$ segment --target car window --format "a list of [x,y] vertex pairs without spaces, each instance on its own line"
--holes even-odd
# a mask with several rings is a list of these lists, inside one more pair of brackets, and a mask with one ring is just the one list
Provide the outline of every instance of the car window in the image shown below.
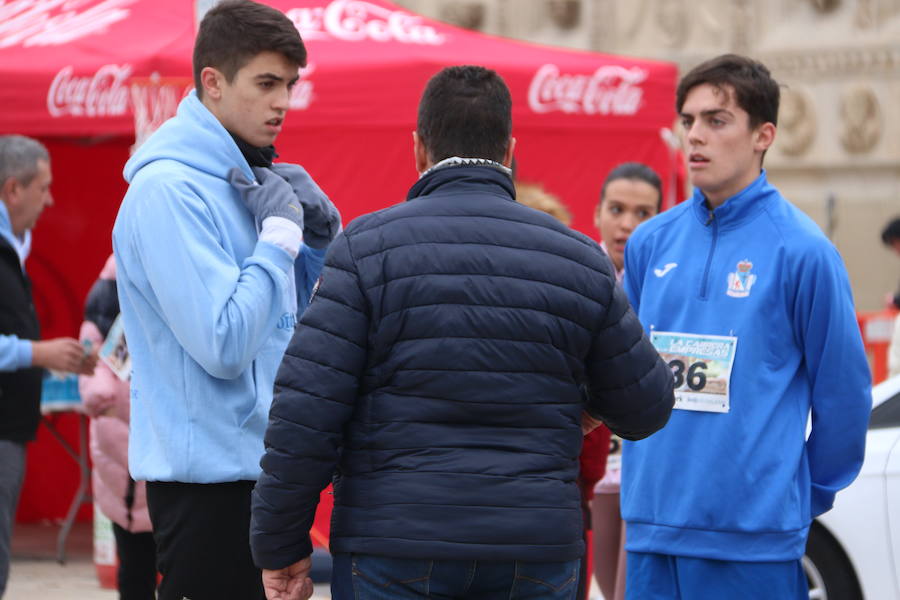
[[870,419],[869,428],[874,429],[900,426],[900,393],[897,393],[878,406],[872,411]]

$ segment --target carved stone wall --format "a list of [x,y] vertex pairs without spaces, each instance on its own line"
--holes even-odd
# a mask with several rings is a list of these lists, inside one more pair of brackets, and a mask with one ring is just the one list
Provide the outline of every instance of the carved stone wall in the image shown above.
[[[886,292],[896,288],[900,270],[900,261],[880,244],[879,231],[891,217],[900,216],[900,0],[557,0],[397,0],[400,5],[432,17],[474,11],[483,15],[474,29],[531,41],[677,62],[683,72],[705,59],[727,51],[747,54],[763,60],[784,88],[776,143],[765,159],[771,180],[794,202],[829,232],[848,266],[858,306],[861,310],[880,309]],[[835,209],[828,213],[829,197]]]

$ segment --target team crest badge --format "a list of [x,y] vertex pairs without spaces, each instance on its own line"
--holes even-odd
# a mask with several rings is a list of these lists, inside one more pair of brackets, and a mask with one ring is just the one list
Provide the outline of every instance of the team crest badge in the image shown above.
[[751,288],[757,279],[756,275],[751,272],[753,265],[748,259],[738,262],[736,271],[728,274],[728,282],[727,295],[733,297],[740,298],[749,296]]

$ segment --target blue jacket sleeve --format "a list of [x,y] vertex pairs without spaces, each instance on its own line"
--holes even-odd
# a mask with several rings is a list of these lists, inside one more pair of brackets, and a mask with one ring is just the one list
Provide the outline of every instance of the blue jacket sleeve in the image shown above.
[[837,491],[847,486],[856,478],[864,460],[866,432],[871,408],[871,375],[856,318],[850,285],[841,259],[834,246],[824,244],[800,256],[794,267],[797,284],[794,309],[794,333],[802,348],[807,374],[811,385],[812,425],[807,444],[807,450],[811,479],[811,516],[815,517],[831,509]]
[[587,412],[595,418],[601,418],[614,433],[625,439],[634,440],[645,438],[664,426],[669,419],[674,403],[674,381],[670,370],[646,336],[637,314],[637,309],[645,268],[643,257],[642,237],[636,231],[626,246],[624,287],[612,283],[604,321],[595,333],[587,363],[588,385]]
[[32,348],[30,340],[22,340],[14,335],[0,335],[0,372],[14,371],[31,366],[32,358]]
[[294,264],[297,293],[297,307],[298,319],[309,303],[315,283],[318,279],[323,267],[327,249],[315,249],[303,244],[299,254]]
[[586,362],[588,396],[586,410],[594,418],[603,420],[612,431],[624,439],[637,440],[645,438],[663,427],[668,421],[674,404],[673,381],[671,371],[648,339],[622,288],[610,278],[611,291],[604,320],[596,330]]
[[625,265],[624,274],[623,287],[635,312],[639,312],[640,295],[643,281],[647,267],[642,257],[640,245],[643,239],[640,235],[636,236],[633,234],[629,239],[625,247],[624,264]]
[[142,203],[136,216],[139,222],[131,224],[129,240],[114,240],[116,259],[128,269],[133,260],[140,262],[148,288],[148,301],[153,302],[184,350],[211,376],[224,379],[236,378],[248,368],[284,313],[293,308],[292,289],[289,276],[292,260],[289,254],[272,244],[258,242],[252,254],[239,266],[223,246],[220,238],[224,235],[201,199],[189,191],[163,181],[145,183],[140,193],[149,196],[148,201]]
[[276,569],[291,565],[311,553],[310,531],[321,491],[330,483],[338,461],[344,426],[351,418],[367,357],[367,344],[370,313],[346,235],[340,234],[330,246],[320,284],[300,322],[279,369],[265,439],[266,451],[261,461],[262,473],[253,492],[250,537],[254,562],[261,568]]

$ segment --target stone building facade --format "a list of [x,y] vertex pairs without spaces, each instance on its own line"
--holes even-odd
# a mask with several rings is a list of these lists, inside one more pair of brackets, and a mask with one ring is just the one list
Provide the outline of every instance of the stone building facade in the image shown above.
[[395,0],[398,4],[425,15],[484,32],[542,43],[677,62],[682,72],[709,57],[726,52],[748,53],[767,64],[784,89],[776,143],[765,159],[771,180],[830,235],[846,261],[859,310],[882,309],[885,295],[897,288],[900,260],[880,244],[880,231],[888,219],[900,216],[900,0]]

